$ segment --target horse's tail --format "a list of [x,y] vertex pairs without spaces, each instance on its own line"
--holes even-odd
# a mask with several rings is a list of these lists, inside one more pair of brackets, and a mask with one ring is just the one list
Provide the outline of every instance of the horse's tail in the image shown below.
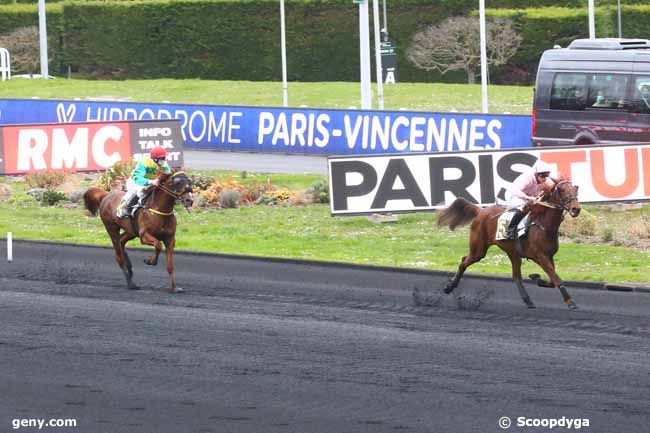
[[96,216],[100,205],[102,201],[109,193],[101,188],[95,187],[91,187],[84,193],[83,197],[85,208],[89,211],[92,216]]
[[440,212],[439,214],[437,223],[439,227],[446,226],[453,230],[457,227],[466,225],[472,221],[480,211],[480,207],[472,203],[461,197],[459,197],[448,207]]

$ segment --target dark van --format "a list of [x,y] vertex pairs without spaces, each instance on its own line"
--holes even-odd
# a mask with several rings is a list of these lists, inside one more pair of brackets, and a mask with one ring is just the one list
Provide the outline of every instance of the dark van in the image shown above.
[[540,61],[536,82],[532,116],[533,120],[532,140],[535,146],[650,143],[650,41],[627,39],[580,39],[574,41],[566,48],[557,48],[545,51]]

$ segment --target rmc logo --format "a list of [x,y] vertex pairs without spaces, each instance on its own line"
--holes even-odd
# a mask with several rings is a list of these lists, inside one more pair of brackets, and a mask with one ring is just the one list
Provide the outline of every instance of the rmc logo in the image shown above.
[[129,128],[128,123],[96,124],[87,124],[19,126],[4,127],[2,131],[5,154],[4,173],[14,174],[48,170],[91,171],[98,170],[104,170],[120,160],[128,160],[131,156],[131,150]]

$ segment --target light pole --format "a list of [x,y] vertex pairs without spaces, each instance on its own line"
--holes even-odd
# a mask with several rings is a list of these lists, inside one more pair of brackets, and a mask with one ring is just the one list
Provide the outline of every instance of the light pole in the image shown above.
[[379,27],[379,11],[378,4],[379,0],[373,0],[373,20],[375,49],[376,71],[377,93],[378,109],[383,110],[384,108],[383,81],[382,67],[380,31]]
[[387,11],[386,4],[386,0],[383,0],[383,21],[384,25],[383,28],[385,32],[386,36],[388,36],[387,17]]
[[622,35],[622,29],[621,10],[621,1],[619,0],[617,2],[617,7],[618,27],[618,37],[620,38],[624,37]]
[[285,24],[285,17],[284,0],[280,0],[281,24],[281,49],[282,69],[283,91],[283,106],[286,107],[288,106],[288,91],[287,76],[286,53],[286,47]]
[[360,50],[360,71],[361,93],[361,109],[372,109],[372,96],[370,72],[370,54],[369,31],[369,21],[368,0],[353,0],[359,4]]
[[485,5],[485,0],[480,0],[479,5],[480,33],[480,47],[481,69],[481,77],[482,111],[484,113],[488,113],[488,105],[487,82],[488,69],[487,66],[486,39]]
[[47,79],[49,77],[48,64],[47,41],[46,17],[45,6],[45,0],[39,0],[38,5],[39,27],[40,56],[40,62],[41,78]]
[[594,39],[596,38],[595,31],[595,27],[594,6],[594,0],[588,0],[588,12],[589,34],[589,39]]

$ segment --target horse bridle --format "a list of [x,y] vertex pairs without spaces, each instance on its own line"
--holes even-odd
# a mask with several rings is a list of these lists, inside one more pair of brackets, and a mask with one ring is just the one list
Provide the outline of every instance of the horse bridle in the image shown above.
[[557,193],[559,201],[560,201],[561,205],[550,203],[538,201],[537,203],[542,205],[548,207],[560,210],[564,212],[569,212],[568,204],[572,201],[577,199],[577,195],[574,195],[566,197],[561,197],[559,193],[559,186],[565,183],[571,183],[567,180],[562,180],[556,184],[552,191],[551,196]]
[[182,193],[177,193],[174,191],[168,188],[163,185],[155,185],[156,188],[161,190],[171,196],[176,200],[181,200],[182,198]]
[[[182,193],[178,193],[165,186],[161,184],[153,186],[157,189],[161,190],[175,199],[175,201],[182,201]],[[173,209],[171,213],[164,212],[150,208],[147,209],[158,215],[167,216],[174,214]],[[173,177],[181,173],[179,172],[176,173],[171,176]],[[187,205],[186,208],[187,210]],[[189,208],[188,211],[189,213]]]

